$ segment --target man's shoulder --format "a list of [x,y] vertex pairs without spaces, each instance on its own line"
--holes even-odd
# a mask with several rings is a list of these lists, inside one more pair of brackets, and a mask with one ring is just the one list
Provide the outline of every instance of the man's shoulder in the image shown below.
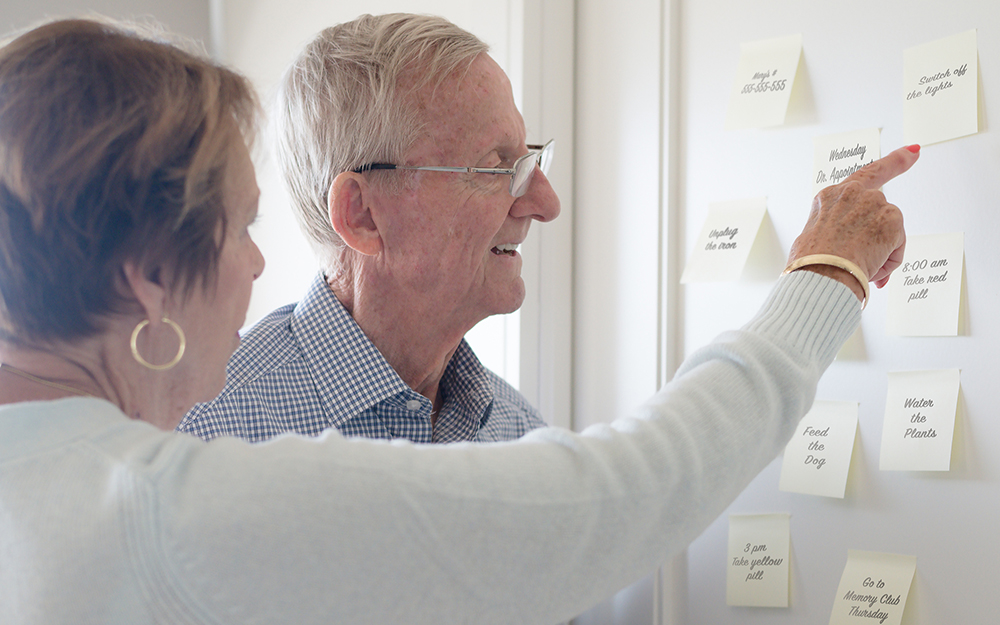
[[295,304],[289,304],[273,311],[258,321],[241,336],[240,344],[227,365],[227,384],[218,398],[221,398],[235,390],[254,383],[300,356],[292,324]]
[[273,311],[261,319],[242,335],[240,345],[227,364],[227,382],[218,396],[208,402],[197,404],[183,419],[178,429],[208,438],[224,434],[248,437],[249,433],[242,430],[255,427],[254,422],[269,418],[271,400],[279,401],[282,396],[300,391],[302,386],[311,386],[308,370],[295,337],[292,321],[296,304],[289,304]]
[[239,388],[252,384],[293,362],[302,360],[305,356],[303,348],[304,340],[315,342],[329,334],[327,330],[332,318],[327,299],[333,297],[327,291],[324,283],[318,276],[300,301],[287,304],[268,313],[242,334],[240,345],[229,361],[227,368],[227,384],[220,397]]
[[538,410],[529,402],[527,398],[502,377],[483,365],[482,371],[492,391],[493,401],[486,429],[500,428],[505,432],[498,440],[508,440],[519,437],[530,430],[547,426]]
[[500,404],[508,406],[513,410],[523,411],[537,416],[538,412],[522,394],[508,382],[500,376],[488,368],[484,367],[483,370],[493,390],[494,397],[494,401]]

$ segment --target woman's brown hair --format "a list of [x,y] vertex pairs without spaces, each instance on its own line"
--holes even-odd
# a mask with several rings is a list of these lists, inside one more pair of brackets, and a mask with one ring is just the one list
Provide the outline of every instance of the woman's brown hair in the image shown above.
[[35,344],[78,339],[98,333],[108,315],[128,310],[132,301],[123,288],[122,263],[135,260],[153,278],[170,276],[168,287],[186,294],[198,284],[207,289],[214,281],[225,222],[221,183],[234,141],[251,139],[258,115],[258,105],[248,80],[228,69],[122,25],[89,20],[63,20],[37,27],[0,48],[0,339],[15,344]]

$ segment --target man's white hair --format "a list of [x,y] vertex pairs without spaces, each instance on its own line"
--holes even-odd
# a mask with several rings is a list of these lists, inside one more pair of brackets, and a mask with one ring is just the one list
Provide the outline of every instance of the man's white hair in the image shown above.
[[[420,133],[423,123],[414,92],[432,82],[439,82],[464,65],[466,69],[488,46],[475,36],[441,17],[398,13],[375,16],[364,15],[352,21],[323,30],[301,53],[286,71],[278,92],[274,115],[276,153],[302,229],[319,254],[324,270],[337,272],[344,243],[331,227],[326,196],[336,175],[376,162],[400,163]],[[373,184],[403,184],[400,173],[369,172]]]

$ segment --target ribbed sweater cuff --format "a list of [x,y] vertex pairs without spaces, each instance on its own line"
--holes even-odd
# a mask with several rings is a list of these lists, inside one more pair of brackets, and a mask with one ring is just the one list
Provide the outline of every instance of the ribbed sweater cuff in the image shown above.
[[789,344],[797,351],[816,358],[824,368],[830,364],[843,344],[859,325],[861,316],[861,303],[851,289],[838,281],[810,271],[797,271],[781,277],[758,313],[744,328]]

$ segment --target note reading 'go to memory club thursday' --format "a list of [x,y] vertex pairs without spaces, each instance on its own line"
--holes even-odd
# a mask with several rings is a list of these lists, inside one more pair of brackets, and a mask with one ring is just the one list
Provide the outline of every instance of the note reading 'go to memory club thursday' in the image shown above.
[[848,560],[842,575],[831,614],[830,625],[856,625],[878,623],[882,625],[899,625],[901,620],[916,567],[916,556],[849,550]]

